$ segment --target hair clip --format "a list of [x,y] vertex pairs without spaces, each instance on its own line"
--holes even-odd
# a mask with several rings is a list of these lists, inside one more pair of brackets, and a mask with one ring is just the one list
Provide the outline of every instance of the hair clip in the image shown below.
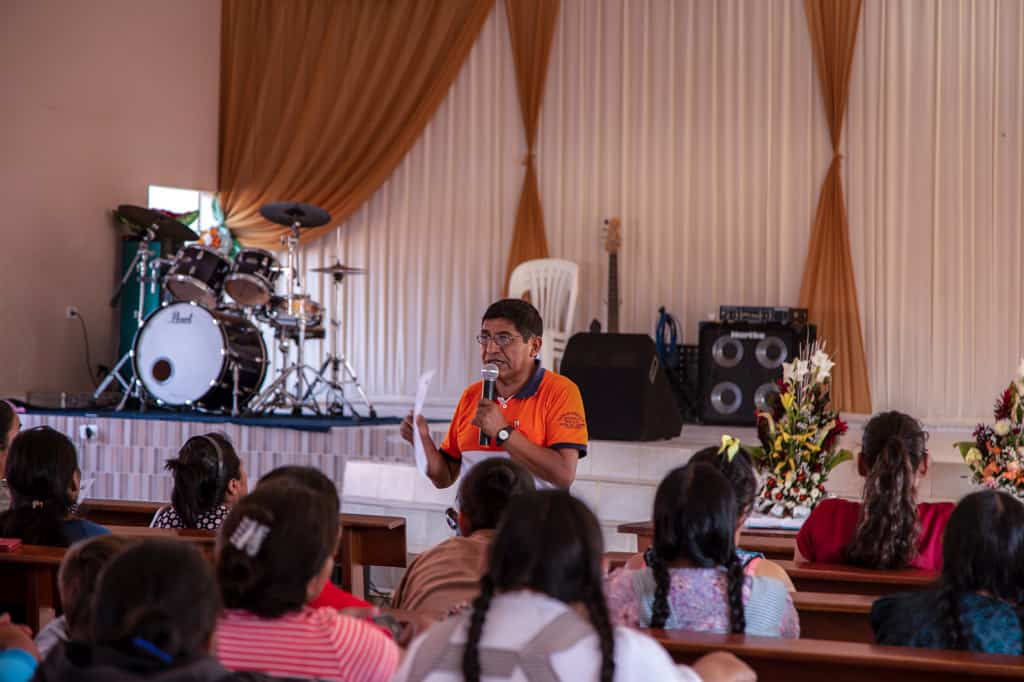
[[722,434],[721,446],[718,451],[718,455],[724,455],[729,463],[732,463],[741,446],[740,440],[727,434]]
[[31,508],[33,509],[42,508],[45,506],[45,502],[41,500],[32,500],[31,504]]
[[151,655],[166,665],[170,665],[173,661],[173,657],[149,641],[141,637],[135,637],[130,640],[135,647]]
[[246,553],[250,557],[256,556],[271,528],[245,516],[241,520],[238,526],[232,534],[229,541],[235,548]]

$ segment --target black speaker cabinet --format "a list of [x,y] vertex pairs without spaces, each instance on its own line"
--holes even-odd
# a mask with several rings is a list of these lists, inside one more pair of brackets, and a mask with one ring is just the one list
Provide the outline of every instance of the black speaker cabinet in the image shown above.
[[816,332],[814,325],[796,326],[769,323],[765,324],[702,322],[699,329],[700,385],[699,417],[703,423],[726,425],[751,426],[756,425],[755,410],[765,409],[773,394],[778,392],[777,381],[783,377],[783,363],[791,361],[798,356],[801,345],[813,342]]
[[580,389],[585,407],[588,431],[591,439],[644,441],[673,438],[681,432],[682,420],[673,391],[658,359],[655,344],[649,336],[641,334],[578,333],[569,340],[560,365],[561,373],[575,382]]

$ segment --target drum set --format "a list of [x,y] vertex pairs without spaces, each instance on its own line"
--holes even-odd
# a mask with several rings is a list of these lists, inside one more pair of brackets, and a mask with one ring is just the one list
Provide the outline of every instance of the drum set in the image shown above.
[[[310,270],[332,276],[330,312],[330,350],[318,370],[306,365],[305,343],[326,338],[324,308],[305,291],[300,275],[298,248],[301,230],[329,223],[330,215],[320,207],[294,202],[278,202],[264,205],[260,210],[265,219],[288,228],[281,240],[287,254],[283,266],[271,251],[243,247],[232,260],[216,250],[197,243],[183,245],[173,258],[154,257],[151,243],[157,239],[180,243],[198,240],[198,235],[183,224],[159,212],[135,206],[118,206],[117,213],[138,229],[139,247],[110,304],[114,307],[134,274],[139,282],[139,302],[136,316],[139,326],[130,351],[123,356],[93,394],[97,400],[115,380],[124,392],[116,409],[121,410],[133,397],[144,410],[147,404],[217,413],[256,415],[285,410],[297,415],[305,413],[362,416],[347,395],[346,387],[353,387],[371,419],[378,415],[340,347],[339,289],[346,275],[362,275],[366,271],[339,263]],[[271,331],[280,357],[276,376],[265,386],[270,363],[263,330]],[[162,306],[145,317],[143,307],[146,285],[162,291]]]

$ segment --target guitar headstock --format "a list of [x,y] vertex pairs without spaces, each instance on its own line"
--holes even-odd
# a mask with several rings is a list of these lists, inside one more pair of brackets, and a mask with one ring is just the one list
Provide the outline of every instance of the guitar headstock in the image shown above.
[[618,217],[605,220],[605,231],[604,248],[607,253],[612,254],[618,253],[621,247],[622,238],[621,237],[621,221]]

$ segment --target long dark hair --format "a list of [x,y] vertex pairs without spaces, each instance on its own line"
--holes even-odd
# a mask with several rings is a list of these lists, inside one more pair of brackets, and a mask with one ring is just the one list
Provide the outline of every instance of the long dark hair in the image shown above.
[[200,516],[224,502],[229,482],[241,477],[241,462],[229,439],[222,433],[210,433],[189,438],[179,451],[178,457],[166,461],[165,468],[173,473],[174,486],[171,498],[172,505],[186,527],[195,527]]
[[731,460],[724,454],[720,453],[719,448],[713,446],[699,451],[690,458],[689,463],[693,464],[697,463],[708,464],[719,470],[732,485],[736,495],[737,511],[737,524],[752,513],[758,487],[758,482],[753,462],[749,454],[743,449],[738,450]]
[[64,533],[63,523],[76,501],[73,492],[74,475],[79,471],[76,451],[72,442],[61,433],[47,426],[41,426],[22,432],[12,441],[6,464],[5,473],[12,498],[11,509],[0,516],[0,535],[20,539],[28,544],[68,546],[70,541]]
[[[300,610],[307,601],[307,584],[320,572],[328,558],[333,556],[338,539],[339,523],[338,510],[323,493],[287,480],[261,484],[234,506],[219,530],[217,545],[217,572],[225,605],[229,608],[245,609],[263,618],[277,618],[287,613]],[[232,541],[235,534],[244,524],[248,528],[264,528],[265,536],[252,544],[235,545]]]
[[467,520],[472,531],[496,528],[513,496],[536,491],[534,477],[521,465],[508,459],[498,458],[490,458],[473,466],[460,483],[458,494],[460,512]]
[[915,482],[918,469],[927,456],[927,435],[917,420],[901,412],[891,411],[876,415],[866,424],[862,440],[862,460],[867,472],[858,524],[853,539],[845,549],[845,560],[849,563],[877,569],[893,569],[904,568],[916,557],[919,528]]
[[960,598],[967,593],[985,592],[991,597],[1019,607],[1024,603],[1024,504],[1006,492],[991,490],[982,490],[968,495],[960,501],[947,522],[943,542],[943,569],[940,584],[940,602],[948,649],[969,649],[970,635],[966,623],[960,618]]
[[0,453],[4,453],[9,448],[11,443],[7,442],[7,436],[13,425],[17,416],[15,411],[11,404],[4,400],[0,400]]
[[463,675],[466,682],[479,682],[481,675],[479,645],[490,603],[496,591],[533,590],[566,603],[582,603],[586,608],[592,625],[598,634],[602,659],[600,682],[611,682],[614,676],[614,635],[604,595],[601,562],[603,543],[600,527],[596,518],[587,506],[563,490],[547,490],[512,497],[490,549],[490,569],[481,580],[479,596],[473,601],[469,629],[462,662]]
[[92,635],[95,642],[132,653],[170,659],[164,661],[170,666],[206,654],[221,607],[217,585],[209,562],[191,542],[150,539],[123,550],[102,569],[92,603],[93,609]]
[[654,526],[652,569],[656,586],[652,609],[651,628],[662,628],[670,615],[668,600],[670,588],[669,563],[685,559],[700,568],[725,567],[727,574],[727,590],[731,633],[743,633],[746,628],[742,591],[744,580],[743,566],[737,555],[734,541],[737,519],[736,497],[733,486],[717,468],[705,463],[697,462],[675,469],[666,476],[656,491],[653,516]]

